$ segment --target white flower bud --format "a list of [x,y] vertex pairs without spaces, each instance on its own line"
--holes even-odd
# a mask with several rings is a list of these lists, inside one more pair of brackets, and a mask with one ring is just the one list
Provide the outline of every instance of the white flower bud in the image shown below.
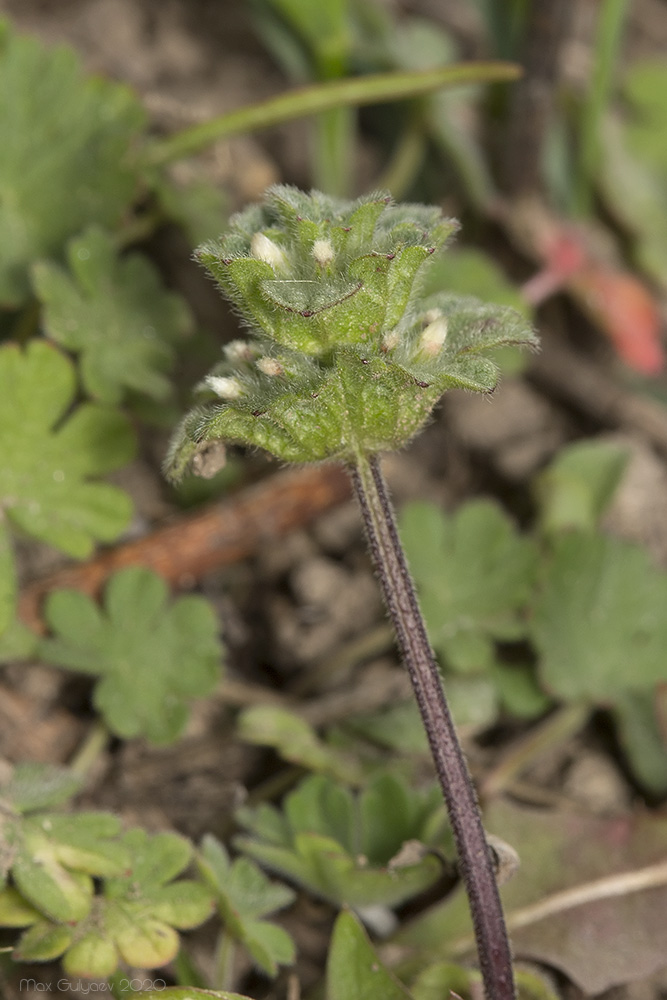
[[268,356],[263,356],[258,359],[256,363],[258,369],[264,374],[271,377],[282,375],[284,374],[284,369],[277,360]]
[[205,383],[221,398],[231,400],[236,399],[243,395],[243,387],[240,381],[234,377],[208,375],[205,379]]
[[254,352],[252,347],[248,342],[241,339],[235,339],[224,346],[223,350],[226,357],[229,361],[235,364],[252,361]]
[[447,318],[441,315],[426,326],[421,335],[419,341],[419,352],[433,358],[439,354],[445,342],[448,330]]
[[276,270],[285,270],[287,263],[285,255],[278,245],[261,232],[257,232],[252,236],[250,248],[252,256],[267,263]]
[[335,256],[333,247],[331,243],[328,239],[319,239],[313,242],[311,253],[317,263],[321,268],[325,268],[333,262]]
[[395,349],[398,345],[400,338],[398,333],[395,329],[385,334],[382,341],[382,349],[385,351],[390,351]]

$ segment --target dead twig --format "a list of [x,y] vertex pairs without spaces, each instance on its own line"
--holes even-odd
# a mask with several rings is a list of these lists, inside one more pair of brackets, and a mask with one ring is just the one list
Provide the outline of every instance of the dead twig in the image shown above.
[[73,588],[90,595],[97,594],[112,572],[125,567],[141,565],[152,569],[175,587],[187,588],[205,573],[256,554],[262,546],[273,543],[277,537],[307,524],[316,516],[350,497],[350,483],[343,468],[334,464],[323,464],[280,472],[228,499],[197,513],[182,517],[142,538],[101,552],[88,562],[67,567],[27,585],[19,597],[19,618],[36,632],[45,632],[40,606],[46,594],[57,588]]

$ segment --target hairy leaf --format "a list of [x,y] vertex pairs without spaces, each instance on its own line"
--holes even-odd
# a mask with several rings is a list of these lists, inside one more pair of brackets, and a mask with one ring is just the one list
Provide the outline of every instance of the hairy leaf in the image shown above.
[[[238,814],[239,821],[252,835],[237,839],[241,849],[267,867],[297,881],[317,894],[339,905],[364,906],[376,904],[397,905],[431,885],[441,873],[441,862],[421,842],[442,807],[435,787],[424,793],[411,789],[395,775],[383,774],[374,778],[366,789],[357,796],[342,786],[322,776],[312,776],[304,780],[285,800],[282,816],[275,808],[265,805],[256,810],[241,809]],[[408,858],[400,860],[400,852],[407,841],[416,842]]]
[[0,304],[18,307],[29,293],[28,267],[39,257],[61,257],[64,242],[93,221],[111,227],[117,225],[136,192],[137,174],[132,159],[132,144],[145,122],[145,115],[137,99],[128,88],[96,78],[85,78],[75,53],[65,48],[45,49],[38,41],[14,34],[4,22],[0,29],[0,189]]
[[664,651],[667,646],[667,620],[664,611],[667,601],[667,575],[652,566],[647,553],[634,545],[600,535],[572,532],[556,538],[545,571],[542,589],[537,598],[530,623],[532,636],[540,654],[539,672],[546,689],[562,699],[586,699],[601,705],[610,705],[625,692],[647,690],[664,679]]
[[295,893],[283,884],[270,881],[253,862],[246,858],[239,858],[232,863],[223,845],[215,838],[209,835],[204,838],[198,866],[206,882],[215,893],[218,907],[227,932],[246,949],[256,963],[267,975],[276,976],[279,964],[292,964],[295,954],[293,941],[284,929],[261,918],[289,905],[295,898]]
[[133,829],[123,836],[115,846],[123,852],[124,863],[117,874],[104,878],[102,894],[92,898],[88,913],[77,919],[76,929],[59,938],[57,924],[44,922],[26,931],[19,941],[15,955],[18,960],[27,961],[38,960],[39,951],[45,951],[45,943],[55,942],[47,957],[54,958],[64,954],[63,967],[68,975],[92,978],[108,977],[116,970],[120,959],[137,968],[154,968],[165,964],[175,957],[179,946],[178,929],[189,929],[203,922],[213,912],[213,900],[209,891],[200,883],[189,880],[174,880],[189,863],[192,851],[190,843],[176,834],[164,833],[151,836],[141,829]]
[[179,736],[186,722],[188,700],[210,694],[219,679],[222,654],[215,617],[209,604],[202,597],[186,596],[169,603],[166,585],[157,575],[142,567],[133,567],[115,573],[106,587],[104,611],[80,592],[67,590],[53,592],[47,602],[45,616],[56,638],[44,640],[40,647],[42,656],[49,662],[99,677],[93,701],[113,732],[125,739],[143,734],[154,743],[170,743]]
[[10,522],[30,535],[55,546],[70,555],[81,558],[90,554],[96,540],[111,541],[127,526],[131,512],[130,500],[119,488],[90,480],[116,468],[131,458],[134,451],[134,440],[128,421],[114,410],[94,404],[78,405],[72,411],[75,395],[75,373],[73,364],[56,349],[42,341],[32,341],[24,351],[12,344],[0,348],[0,453],[4,456],[0,473],[0,504]]
[[474,671],[490,667],[494,659],[492,639],[516,639],[525,634],[526,627],[521,618],[521,611],[527,605],[535,579],[537,564],[537,549],[531,540],[520,536],[506,515],[492,502],[480,500],[468,503],[452,516],[446,516],[431,503],[413,503],[405,506],[398,521],[409,564],[414,575],[432,643],[446,664],[460,670]]
[[126,390],[143,393],[158,401],[170,395],[171,387],[167,377],[175,358],[174,345],[191,329],[191,318],[185,301],[179,295],[165,291],[155,269],[145,257],[135,253],[119,258],[112,239],[99,228],[91,228],[68,244],[69,274],[56,264],[48,262],[37,263],[33,270],[35,289],[45,308],[44,323],[47,334],[69,350],[79,355],[81,376],[85,388],[90,395],[106,403],[120,403]]

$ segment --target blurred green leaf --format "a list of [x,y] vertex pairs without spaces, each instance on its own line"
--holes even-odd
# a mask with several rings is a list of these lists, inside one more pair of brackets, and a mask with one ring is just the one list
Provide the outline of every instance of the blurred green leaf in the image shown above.
[[178,738],[187,720],[187,704],[190,699],[210,694],[220,677],[222,652],[215,615],[207,600],[194,596],[181,597],[169,604],[166,584],[156,574],[142,567],[131,567],[113,574],[105,591],[105,610],[78,591],[64,590],[51,593],[46,604],[45,617],[56,638],[44,640],[40,645],[41,656],[47,661],[69,669],[100,676],[92,699],[111,730],[124,739],[144,734],[153,743],[166,744]]
[[619,540],[577,531],[554,538],[550,557],[544,570],[542,588],[536,599],[530,624],[533,639],[540,654],[539,674],[547,690],[564,700],[585,699],[600,705],[611,705],[627,691],[646,691],[664,679],[665,651],[667,644],[667,575],[653,566],[646,551]]
[[542,529],[548,534],[571,529],[594,530],[611,500],[623,474],[628,458],[627,450],[617,444],[592,440],[583,440],[561,449],[547,468],[541,472],[536,481],[536,495],[541,508],[540,519]]
[[665,712],[666,695],[663,683],[654,690],[626,692],[618,698],[612,710],[617,727],[620,741],[632,771],[642,786],[655,796],[663,796],[667,791],[667,740],[661,720]]
[[119,488],[87,480],[117,468],[132,457],[135,446],[133,434],[127,420],[114,410],[91,403],[73,407],[75,397],[75,372],[73,363],[52,346],[41,341],[32,341],[23,352],[15,344],[0,347],[0,453],[5,456],[0,472],[0,503],[10,522],[30,535],[55,546],[73,557],[84,558],[92,552],[95,540],[108,541],[115,539],[128,524],[131,513],[130,499]]
[[373,1000],[380,997],[384,1000],[410,1000],[412,995],[380,961],[359,921],[350,912],[343,912],[338,917],[334,926],[327,964],[326,979],[326,1000]]
[[455,964],[446,962],[439,962],[423,970],[411,986],[411,993],[414,1000],[440,1000],[444,997],[456,996],[466,998],[473,997],[482,989],[480,973],[475,970],[471,970]]
[[232,863],[223,845],[214,836],[208,835],[203,840],[198,866],[205,881],[215,893],[217,905],[227,933],[246,949],[256,964],[269,976],[277,975],[279,964],[291,965],[295,957],[294,945],[288,933],[281,927],[262,918],[291,904],[297,895],[285,885],[270,881],[254,863],[247,858],[239,858]]
[[75,53],[65,48],[46,49],[36,40],[15,34],[4,21],[0,25],[0,146],[3,152],[0,164],[0,304],[18,307],[29,295],[28,268],[33,261],[42,257],[60,257],[65,240],[93,221],[111,228],[119,224],[137,189],[137,174],[132,155],[133,142],[145,124],[145,115],[134,94],[126,87],[97,78],[85,78]]
[[175,880],[191,860],[192,848],[187,840],[170,832],[152,836],[137,828],[125,834],[115,845],[124,858],[116,873],[105,872],[102,894],[92,898],[88,913],[78,918],[76,928],[67,928],[67,935],[60,935],[58,925],[45,921],[27,930],[16,945],[15,956],[19,961],[35,961],[49,949],[48,958],[55,958],[64,953],[63,968],[68,975],[90,978],[105,978],[113,974],[120,960],[138,968],[153,968],[161,966],[173,959],[179,949],[179,937],[177,931],[197,926],[210,916],[214,908],[211,892],[200,883],[189,880]]
[[[126,853],[116,839],[120,829],[120,820],[109,813],[87,812],[60,815],[43,810],[63,803],[80,789],[81,781],[63,769],[31,763],[17,766],[0,789],[3,811],[0,827],[0,856],[2,863],[0,874],[4,884],[9,874],[22,898],[36,909],[39,917],[45,915],[57,921],[70,922],[79,920],[88,913],[92,905],[93,885],[91,876],[101,877],[121,872],[127,861]],[[15,916],[15,905],[5,896],[0,907],[8,920]]]
[[447,254],[436,258],[426,276],[424,287],[424,294],[433,294],[444,291],[475,297],[483,301],[511,307],[530,319],[533,312],[521,295],[518,288],[507,279],[498,265],[490,255],[478,249],[467,247],[450,249]]
[[54,263],[41,261],[34,265],[33,276],[36,292],[44,305],[44,324],[46,333],[64,347],[78,355],[83,385],[90,395],[110,404],[121,403],[125,389],[143,393],[156,400],[164,400],[172,390],[167,374],[175,361],[174,345],[191,329],[192,321],[187,305],[181,297],[164,289],[157,272],[148,259],[136,252],[119,258],[113,239],[96,226],[70,242],[67,251],[70,274]]
[[363,772],[358,763],[353,757],[328,745],[318,737],[315,731],[302,717],[286,709],[268,705],[249,708],[241,713],[238,722],[238,736],[247,742],[273,747],[286,760],[314,771],[334,777],[352,784],[360,784],[363,780]]
[[411,503],[404,507],[399,518],[401,536],[417,587],[432,644],[448,666],[461,671],[477,671],[489,667],[494,660],[493,639],[520,639],[527,629],[520,616],[530,597],[537,567],[537,550],[532,540],[520,536],[507,516],[492,502],[481,500],[468,503],[453,515],[446,515],[431,503]]
[[[376,904],[390,906],[397,905],[431,885],[441,875],[441,862],[421,842],[436,826],[442,834],[442,826],[434,823],[434,815],[443,812],[440,796],[435,786],[424,792],[411,788],[401,778],[385,773],[375,777],[358,796],[324,776],[310,776],[285,798],[282,813],[267,804],[256,810],[241,808],[236,817],[251,834],[237,839],[238,847],[266,867],[296,881],[316,894],[338,905],[365,906]],[[401,850],[407,842],[415,842],[407,860],[400,858]]]
[[12,808],[21,814],[25,814],[47,808],[52,808],[64,804],[80,790],[83,784],[83,779],[66,768],[34,762],[23,762],[16,765],[9,780],[2,786],[2,799],[11,802]]
[[624,95],[629,102],[633,113],[626,122],[626,137],[629,150],[641,160],[661,171],[667,183],[667,151],[664,140],[664,134],[667,127],[667,68],[663,60],[643,59],[630,67],[625,76],[624,85]]
[[[0,606],[0,662],[5,664],[14,660],[27,660],[37,653],[39,637],[15,618],[11,618],[3,632],[2,629],[2,615]],[[0,590],[3,586],[7,587],[8,583],[13,584],[14,576],[13,562],[10,566],[0,567]],[[13,585],[10,590],[12,603],[9,611],[14,611],[15,590]],[[0,539],[7,538],[8,532],[3,533],[0,526]]]

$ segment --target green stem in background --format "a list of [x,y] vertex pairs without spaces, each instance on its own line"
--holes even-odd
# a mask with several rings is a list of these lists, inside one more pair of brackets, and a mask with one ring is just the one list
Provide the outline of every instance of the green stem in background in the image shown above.
[[216,990],[229,990],[233,983],[233,968],[236,946],[233,937],[222,928],[218,937],[215,955],[212,988]]
[[88,775],[94,763],[107,748],[111,738],[111,733],[102,719],[98,719],[91,727],[84,741],[69,762],[69,768],[72,773],[82,777]]
[[600,135],[603,119],[609,100],[622,37],[622,31],[628,6],[627,0],[602,0],[600,10],[591,83],[584,96],[578,133],[578,154],[573,189],[573,212],[580,216],[590,215],[593,207],[593,188],[600,157]]
[[241,133],[272,126],[298,118],[321,113],[332,109],[395,101],[426,94],[443,87],[472,83],[512,81],[520,75],[520,68],[513,64],[496,61],[452,65],[435,70],[376,74],[345,79],[296,89],[257,104],[246,106],[185,129],[163,140],[154,140],[146,153],[150,165],[163,165],[194,154],[220,140]]
[[375,185],[380,190],[388,190],[397,199],[403,198],[414,182],[422,166],[426,152],[427,144],[423,110],[421,106],[415,106],[399,137],[389,162]]
[[468,894],[484,984],[488,1000],[513,1000],[515,993],[510,949],[495,874],[491,851],[487,843],[475,792],[445,697],[437,664],[429,642],[424,622],[399,538],[393,512],[378,459],[360,456],[351,470],[351,476],[361,508],[372,556],[381,584],[386,605],[395,628],[400,651],[410,676],[447,806],[458,852],[459,866]]
[[481,796],[483,801],[499,794],[527,767],[543,754],[566,742],[585,725],[591,714],[591,706],[577,701],[559,708],[544,721],[536,726],[507,753],[493,770],[488,773],[481,787]]
[[332,109],[318,116],[314,123],[314,135],[313,180],[315,188],[340,197],[349,196],[350,192],[354,154],[354,143],[355,115],[353,109],[344,107]]

